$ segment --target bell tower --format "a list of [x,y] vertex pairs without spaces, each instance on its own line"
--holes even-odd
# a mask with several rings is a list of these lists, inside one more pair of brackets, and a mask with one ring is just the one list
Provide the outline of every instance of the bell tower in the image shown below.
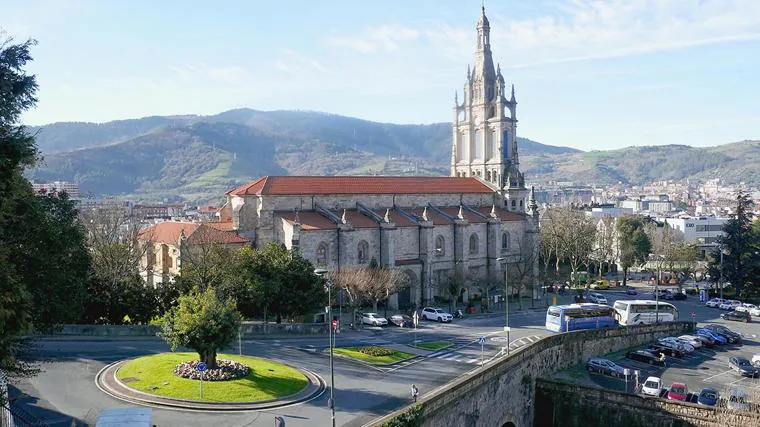
[[490,23],[482,6],[480,16],[476,25],[477,35],[474,68],[468,66],[461,104],[458,95],[455,91],[452,150],[451,159],[451,175],[457,177],[476,177],[491,184],[505,196],[507,209],[524,213],[528,191],[525,187],[524,176],[520,173],[516,132],[517,124],[515,90],[512,84],[510,95],[506,93],[505,81],[498,64],[494,67],[490,42]]

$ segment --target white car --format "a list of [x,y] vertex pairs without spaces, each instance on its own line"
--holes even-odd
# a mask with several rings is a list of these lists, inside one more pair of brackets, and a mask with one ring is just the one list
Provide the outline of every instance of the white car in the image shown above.
[[441,322],[450,322],[454,319],[452,315],[439,308],[426,307],[422,309],[422,314],[421,316],[423,320],[431,320]]
[[716,308],[721,304],[722,304],[727,301],[726,300],[719,298],[713,298],[708,301],[704,304],[708,307]]
[[657,397],[659,397],[662,387],[662,382],[660,378],[652,376],[653,377],[648,377],[642,386],[642,394]]
[[760,317],[760,307],[756,307],[752,309],[751,308],[749,312],[752,317],[756,316]]
[[663,343],[669,343],[676,346],[676,348],[686,353],[690,353],[694,351],[694,347],[689,344],[685,342],[681,341],[674,337],[665,337],[667,338],[662,338],[657,341]]
[[753,356],[751,360],[751,364],[756,367],[760,367],[760,354],[757,354]]
[[588,301],[592,303],[603,304],[607,304],[607,300],[602,294],[596,293],[589,293],[588,296]]
[[753,304],[745,303],[743,303],[733,309],[736,311],[741,312],[746,312],[752,314],[749,312],[753,309],[757,308],[757,306]]
[[702,343],[701,339],[691,335],[682,335],[677,338],[678,340],[686,343],[690,345],[695,348],[699,348],[702,347]]
[[719,309],[732,311],[733,310],[737,307],[742,304],[740,301],[736,300],[728,300],[718,306]]
[[385,326],[388,324],[388,320],[380,316],[376,313],[362,313],[362,323],[365,324],[375,326]]

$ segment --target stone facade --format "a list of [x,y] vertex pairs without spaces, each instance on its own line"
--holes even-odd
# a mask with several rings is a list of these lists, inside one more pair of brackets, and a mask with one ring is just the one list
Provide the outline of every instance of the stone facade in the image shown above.
[[320,266],[335,270],[348,266],[367,265],[374,259],[379,265],[405,269],[410,286],[389,299],[391,308],[405,308],[429,304],[434,297],[446,294],[441,288],[450,277],[465,278],[464,301],[475,293],[482,294],[483,284],[504,283],[505,268],[524,271],[517,292],[530,293],[527,289],[536,288],[538,275],[538,210],[533,193],[526,189],[520,172],[516,139],[516,104],[513,87],[510,101],[505,98],[504,79],[499,69],[495,70],[490,49],[490,25],[483,9],[477,25],[477,42],[474,71],[468,75],[463,104],[456,102],[453,129],[451,177],[264,177],[229,192],[220,217],[232,223],[234,229],[260,247],[269,242],[280,242]]
[[[577,331],[546,337],[513,354],[495,361],[467,375],[460,377],[441,387],[435,392],[418,401],[423,413],[422,427],[500,427],[504,426],[527,427],[536,425],[534,415],[547,409],[539,409],[535,403],[535,390],[537,378],[549,376],[554,373],[585,362],[588,358],[606,354],[646,343],[665,336],[680,335],[694,329],[694,324],[685,322],[672,322],[653,325],[632,326],[610,329]],[[379,427],[389,420],[409,410],[408,406],[367,425],[373,427]]]

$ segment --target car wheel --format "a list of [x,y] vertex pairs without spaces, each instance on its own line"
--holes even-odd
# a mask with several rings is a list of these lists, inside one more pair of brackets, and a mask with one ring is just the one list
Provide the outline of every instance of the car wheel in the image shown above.
[[438,317],[438,319],[439,323],[443,323],[443,319],[442,317]]

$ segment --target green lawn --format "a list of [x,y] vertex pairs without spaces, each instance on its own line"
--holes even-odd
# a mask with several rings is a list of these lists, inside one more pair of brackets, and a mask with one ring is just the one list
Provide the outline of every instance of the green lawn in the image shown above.
[[[218,358],[233,360],[247,365],[250,369],[248,377],[235,380],[225,381],[203,381],[203,400],[214,402],[248,402],[268,400],[295,394],[304,388],[308,382],[305,376],[298,370],[269,360],[255,357],[219,354]],[[137,390],[161,396],[183,399],[199,400],[199,381],[182,378],[173,374],[173,370],[179,363],[198,359],[197,353],[163,353],[155,355],[146,356],[131,360],[120,367],[115,376],[126,385]]]
[[445,341],[435,341],[431,342],[426,342],[416,343],[412,346],[419,348],[433,351],[442,349],[453,345],[449,342]]
[[360,352],[358,348],[352,347],[347,347],[343,348],[334,348],[334,352],[338,354],[360,360],[372,364],[389,364],[409,359],[415,357],[413,354],[399,351],[395,351],[391,354],[386,356],[371,356]]

